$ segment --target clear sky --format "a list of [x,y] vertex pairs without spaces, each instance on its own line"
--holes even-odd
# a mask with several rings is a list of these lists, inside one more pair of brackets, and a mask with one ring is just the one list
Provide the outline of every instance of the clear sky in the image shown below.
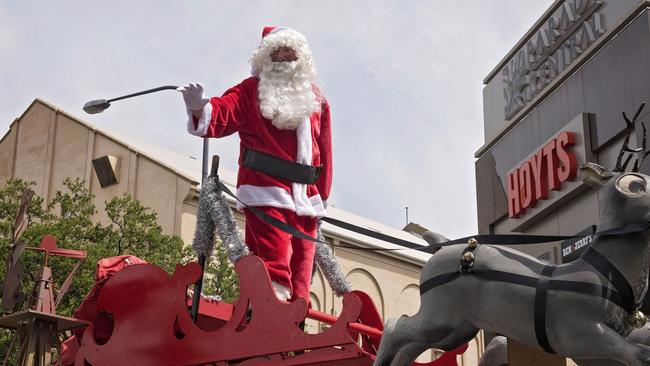
[[[0,1],[0,75],[4,85],[0,91],[0,136],[5,134],[11,122],[22,113],[37,96],[102,129],[163,146],[186,155],[201,157],[202,140],[185,132],[186,115],[180,94],[172,90],[118,102],[102,114],[88,115],[80,108],[91,99],[110,98],[162,85],[179,85],[194,81],[202,82],[210,95],[217,95],[250,75],[249,55],[258,46],[263,25],[285,25],[301,31],[308,38],[320,77],[319,83],[331,105],[334,131],[334,184],[331,205],[397,228],[405,226],[405,207],[409,206],[409,220],[454,239],[477,232],[474,153],[483,143],[482,106],[482,81],[554,0],[451,0],[257,1],[206,1],[114,0],[108,1]],[[221,167],[236,171],[239,138],[232,136],[211,142],[211,153],[221,155]]]

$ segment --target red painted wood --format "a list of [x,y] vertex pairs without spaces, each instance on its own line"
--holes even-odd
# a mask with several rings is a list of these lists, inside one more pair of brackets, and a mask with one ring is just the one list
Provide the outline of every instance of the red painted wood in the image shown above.
[[[155,265],[145,264],[126,267],[111,277],[104,286],[98,298],[99,307],[111,314],[114,324],[110,338],[103,345],[94,341],[92,324],[85,331],[75,361],[75,365],[207,365],[224,366],[236,364],[240,366],[310,365],[371,366],[375,352],[369,352],[357,345],[357,332],[377,333],[381,330],[371,324],[381,325],[381,320],[374,307],[368,304],[369,296],[359,292],[344,295],[342,313],[327,330],[318,334],[305,334],[298,326],[308,313],[307,305],[302,299],[289,303],[277,300],[262,260],[252,255],[241,259],[234,267],[240,278],[240,297],[234,305],[202,301],[200,311],[208,323],[202,322],[199,327],[192,322],[187,306],[186,288],[198,279],[200,272],[199,264],[177,265],[175,273],[171,276]],[[438,366],[457,366],[453,355],[453,362],[442,360],[427,364]],[[379,343],[375,336],[362,335],[362,345],[374,338],[371,344]],[[356,322],[360,328],[352,331],[347,326]]]

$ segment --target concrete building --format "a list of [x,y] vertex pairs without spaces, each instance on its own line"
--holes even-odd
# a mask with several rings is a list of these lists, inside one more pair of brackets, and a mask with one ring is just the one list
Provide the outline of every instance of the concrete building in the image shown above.
[[[648,1],[632,0],[557,0],[548,9],[484,80],[483,98],[485,143],[475,152],[479,233],[518,233],[556,235],[581,235],[583,239],[516,247],[529,254],[552,263],[565,263],[576,258],[587,248],[599,220],[597,194],[575,176],[576,167],[585,162],[594,162],[613,170],[623,139],[623,131],[626,125],[621,115],[622,110],[632,118],[641,103],[650,101],[650,14]],[[641,124],[637,123],[636,134],[631,135],[632,147],[639,146],[643,138]],[[646,161],[640,170],[647,175],[650,165]],[[557,170],[546,168],[555,163]]]
[[[40,99],[36,99],[11,125],[9,131],[0,141],[0,185],[12,177],[36,182],[35,193],[49,201],[57,191],[63,189],[62,181],[67,177],[84,179],[87,187],[94,194],[96,207],[101,208],[106,200],[127,193],[157,212],[160,225],[165,233],[178,235],[189,245],[194,234],[201,169],[201,162],[144,142],[102,131]],[[418,251],[408,250],[371,252],[333,246],[333,250],[340,265],[355,289],[360,289],[371,295],[383,319],[396,318],[403,314],[413,314],[419,309],[419,273],[429,255]],[[324,223],[323,230],[326,239],[336,245],[364,248],[393,248],[397,246]],[[426,245],[423,239],[410,233],[383,225],[331,206],[327,213],[331,217],[405,240]],[[319,270],[312,286],[311,295],[313,308],[332,314],[340,314],[341,300],[336,297]],[[463,357],[462,365],[475,365],[482,350],[482,342],[478,339],[473,341],[470,350]],[[219,176],[234,191],[235,173],[221,170]],[[107,169],[110,177],[107,182],[99,182],[97,169]],[[110,223],[100,209],[95,219],[104,224]],[[243,224],[243,215],[235,211],[237,220]],[[428,352],[422,359],[430,359],[433,352]],[[308,324],[314,331],[317,324]]]

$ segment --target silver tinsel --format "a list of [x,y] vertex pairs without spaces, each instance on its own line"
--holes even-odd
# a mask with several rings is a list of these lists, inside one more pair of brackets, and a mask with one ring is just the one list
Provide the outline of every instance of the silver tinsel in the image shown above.
[[320,242],[316,243],[315,258],[316,263],[323,273],[327,281],[336,294],[340,296],[345,293],[350,292],[353,288],[341,270],[340,267],[328,245],[324,243],[325,239],[322,234],[319,221],[318,230],[318,239]]
[[[242,257],[251,253],[243,240],[237,224],[223,194],[219,189],[214,178],[209,177],[201,189],[198,206],[196,230],[192,245],[195,252],[199,255],[203,254],[209,259],[214,249],[214,239],[215,229],[221,239],[231,262],[234,263]],[[316,247],[314,260],[323,273],[330,286],[338,296],[351,291],[351,286],[340,268],[329,247],[323,243],[315,243]],[[320,229],[320,223],[318,229],[318,239],[323,242],[325,241]]]
[[238,227],[235,221],[231,210],[227,203],[224,195],[218,188],[215,178],[209,177],[205,182],[200,192],[197,216],[197,224],[192,246],[195,252],[200,255],[203,254],[208,258],[211,256],[214,248],[214,233],[216,228],[218,234],[222,241],[231,262],[234,263],[243,256],[250,254],[249,250],[242,238]]

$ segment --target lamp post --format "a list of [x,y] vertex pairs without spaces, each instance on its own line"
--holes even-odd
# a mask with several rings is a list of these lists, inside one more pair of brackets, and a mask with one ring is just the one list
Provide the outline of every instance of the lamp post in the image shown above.
[[[83,109],[86,113],[93,114],[101,113],[110,106],[112,102],[148,94],[165,90],[176,90],[179,86],[171,85],[166,85],[122,96],[106,100],[107,99],[100,99],[87,102],[83,107]],[[202,167],[202,178],[201,183],[203,184],[208,175],[209,147],[208,139],[204,137],[203,142]]]
[[[165,90],[175,90],[179,87],[172,85],[167,85],[130,94],[106,100],[107,99],[100,99],[87,102],[82,109],[89,114],[95,114],[100,113],[107,109],[111,104],[111,102],[130,98]],[[206,259],[205,255],[199,255],[199,262],[202,272],[200,277],[196,284],[191,313],[193,319],[196,323],[198,315],[198,306],[202,289],[203,270],[204,270]],[[203,138],[202,172],[202,178],[201,183],[204,187],[208,175],[209,142],[207,138]]]

